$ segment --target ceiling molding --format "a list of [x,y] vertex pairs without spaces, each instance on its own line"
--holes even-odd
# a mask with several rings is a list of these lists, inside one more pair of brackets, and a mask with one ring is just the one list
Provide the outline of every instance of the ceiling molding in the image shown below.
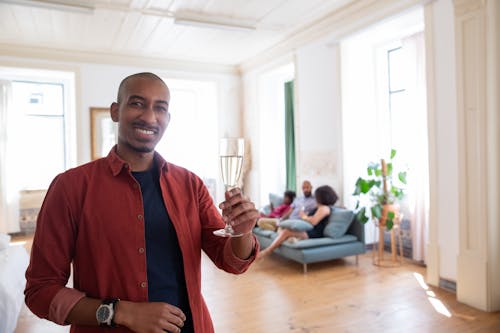
[[34,46],[24,46],[12,44],[0,44],[0,56],[6,56],[36,59],[42,59],[52,61],[62,61],[70,63],[90,63],[129,66],[144,67],[149,67],[166,70],[195,72],[238,75],[239,73],[236,66],[188,61],[170,60],[161,58],[134,56],[123,54],[114,54],[94,52],[76,51],[72,50],[49,48]]
[[24,6],[32,8],[34,7],[48,9],[57,10],[67,12],[73,12],[87,14],[92,14],[94,10],[93,6],[83,3],[79,3],[74,1],[70,2],[55,1],[51,1],[29,0],[0,0],[1,3],[10,4],[21,6]]
[[177,24],[192,26],[196,27],[227,30],[243,31],[248,32],[257,30],[256,23],[252,20],[246,20],[242,18],[233,18],[218,16],[210,15],[199,13],[187,11],[181,11],[174,13],[174,23]]
[[332,42],[337,41],[346,36],[370,25],[415,6],[422,5],[429,2],[429,0],[388,0],[384,1],[374,0],[358,0],[344,6],[304,28],[296,31],[283,41],[279,43],[258,55],[247,60],[238,65],[238,69],[240,73],[252,70],[288,53],[294,53],[296,49],[324,37],[329,37]]

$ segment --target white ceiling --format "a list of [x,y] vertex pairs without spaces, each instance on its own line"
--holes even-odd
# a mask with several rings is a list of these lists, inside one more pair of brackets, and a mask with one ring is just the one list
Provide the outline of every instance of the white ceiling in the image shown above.
[[[144,57],[169,60],[208,63],[222,65],[238,65],[293,36],[299,31],[310,26],[355,0],[82,0],[78,1],[60,0],[0,0],[0,55],[3,47],[31,47],[34,53],[37,48],[64,51],[94,53],[99,55]],[[254,30],[240,31],[209,27],[186,26],[174,22],[181,17],[187,17],[233,25],[246,25]],[[49,8],[55,2],[68,6],[63,8],[58,6]]]

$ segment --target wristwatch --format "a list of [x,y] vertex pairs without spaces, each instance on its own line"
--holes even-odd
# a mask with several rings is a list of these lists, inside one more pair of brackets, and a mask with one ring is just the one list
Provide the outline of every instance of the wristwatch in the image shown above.
[[118,303],[119,299],[115,298],[117,299],[108,299],[103,301],[101,305],[97,308],[96,313],[96,318],[99,325],[99,326],[103,326],[114,327],[117,325],[114,322],[115,309],[115,305]]

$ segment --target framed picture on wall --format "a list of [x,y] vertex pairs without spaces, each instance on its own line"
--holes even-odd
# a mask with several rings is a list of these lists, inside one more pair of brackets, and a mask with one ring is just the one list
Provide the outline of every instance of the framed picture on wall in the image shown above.
[[106,156],[117,141],[117,124],[112,121],[109,108],[95,107],[90,107],[91,124],[91,159],[94,160]]

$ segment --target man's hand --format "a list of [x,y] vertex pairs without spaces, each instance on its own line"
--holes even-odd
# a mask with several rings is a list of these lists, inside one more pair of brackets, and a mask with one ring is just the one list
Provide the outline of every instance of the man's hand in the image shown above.
[[243,234],[243,236],[231,238],[232,246],[234,254],[241,259],[246,260],[251,256],[253,250],[258,247],[251,232],[255,225],[260,215],[253,202],[252,202],[242,194],[238,187],[226,192],[225,195],[226,200],[220,205],[225,223],[229,222],[233,228],[235,234]]
[[223,218],[225,222],[230,222],[236,234],[245,234],[251,232],[256,223],[256,222],[260,215],[253,202],[252,202],[242,194],[240,188],[234,188],[225,193],[226,200],[218,206],[222,209]]
[[134,332],[139,333],[166,333],[164,332],[176,333],[181,332],[186,317],[182,310],[170,304],[159,302],[145,303],[138,303],[126,301],[118,301],[115,311],[115,323],[120,326],[125,326]]

